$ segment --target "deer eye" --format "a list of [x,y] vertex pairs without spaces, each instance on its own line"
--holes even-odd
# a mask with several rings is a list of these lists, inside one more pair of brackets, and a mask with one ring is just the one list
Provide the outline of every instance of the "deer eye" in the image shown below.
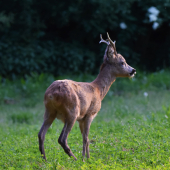
[[121,62],[121,65],[124,66],[126,64],[123,62]]

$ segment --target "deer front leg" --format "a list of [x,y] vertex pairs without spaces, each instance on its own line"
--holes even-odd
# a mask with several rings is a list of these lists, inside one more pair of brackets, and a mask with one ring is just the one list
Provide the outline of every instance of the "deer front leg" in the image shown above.
[[90,158],[89,147],[90,142],[88,138],[87,137],[87,141],[86,148],[87,158]]
[[90,156],[89,151],[89,142],[90,144],[88,137],[90,126],[93,119],[92,117],[86,117],[85,119],[79,122],[79,126],[83,137],[83,153],[82,151],[83,161],[84,161],[85,154],[87,151],[87,158],[91,157]]
[[72,128],[76,120],[75,118],[74,120],[70,121],[70,120],[65,122],[64,128],[63,129],[58,140],[58,142],[63,148],[66,154],[67,153],[70,157],[73,156],[76,161],[77,159],[72,152],[67,143],[67,139],[68,135]]

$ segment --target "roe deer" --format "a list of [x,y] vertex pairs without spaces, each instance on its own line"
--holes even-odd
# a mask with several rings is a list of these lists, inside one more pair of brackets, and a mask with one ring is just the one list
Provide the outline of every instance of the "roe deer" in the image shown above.
[[42,126],[38,135],[39,139],[39,149],[45,160],[46,160],[44,148],[44,144],[45,134],[55,118],[60,119],[64,124],[63,129],[59,137],[58,142],[63,148],[64,150],[71,158],[72,155],[76,161],[77,159],[72,152],[69,147],[67,143],[67,139],[68,135],[72,128],[76,120],[79,122],[79,126],[82,134],[83,140],[83,153],[82,151],[83,160],[84,162],[85,153],[87,153],[87,158],[91,157],[90,156],[89,151],[89,141],[88,137],[90,126],[92,121],[99,111],[101,107],[101,102],[107,93],[110,87],[117,77],[133,77],[136,72],[136,70],[128,65],[122,55],[116,52],[115,42],[112,41],[107,33],[108,40],[103,40],[102,35],[100,35],[101,40],[99,43],[103,42],[107,44],[107,47],[105,51],[103,64],[101,65],[99,73],[97,77],[94,81],[90,83],[84,82],[77,82],[70,80],[58,80],[53,82],[47,89],[45,93],[44,100],[45,108],[44,121]]

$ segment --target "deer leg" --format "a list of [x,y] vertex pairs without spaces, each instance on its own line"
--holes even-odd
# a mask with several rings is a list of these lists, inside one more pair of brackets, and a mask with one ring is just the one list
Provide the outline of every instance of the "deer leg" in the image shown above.
[[90,156],[89,151],[89,141],[88,136],[91,123],[93,119],[91,117],[87,118],[86,117],[84,124],[83,139],[83,154],[82,154],[84,158],[85,156],[85,150],[87,153],[87,158],[91,157]]
[[87,141],[86,148],[87,158],[90,158],[89,147],[90,142],[87,136]]
[[[41,128],[38,134],[39,142],[39,149],[41,153],[42,154],[44,159],[46,160],[45,152],[44,147],[44,145],[45,135],[48,129],[51,125],[55,118],[56,117],[48,117],[50,118],[45,118],[45,119]],[[47,112],[44,114],[47,115]]]
[[72,152],[67,143],[67,139],[68,135],[72,128],[74,124],[76,119],[75,119],[71,121],[68,121],[67,123],[67,120],[62,131],[58,140],[58,142],[62,147],[64,149],[65,153],[67,153],[70,157],[73,156],[76,161],[77,159]]
[[[79,120],[79,125],[83,139],[83,143],[84,141],[83,133],[84,131],[84,122],[82,121],[80,122]],[[85,152],[84,154],[85,155],[86,152],[87,154],[89,151],[90,150],[86,148],[89,146],[89,140],[87,136],[87,143],[85,147]],[[83,162],[84,160],[84,156],[83,157]],[[83,148],[84,150],[84,145]],[[81,154],[83,155],[83,153]]]
[[90,156],[89,151],[89,142],[90,144],[88,137],[90,126],[93,119],[90,117],[86,117],[85,120],[84,120],[81,122],[79,122],[79,126],[83,137],[83,153],[82,151],[83,160],[84,162],[85,153],[87,153],[87,158],[91,157]]

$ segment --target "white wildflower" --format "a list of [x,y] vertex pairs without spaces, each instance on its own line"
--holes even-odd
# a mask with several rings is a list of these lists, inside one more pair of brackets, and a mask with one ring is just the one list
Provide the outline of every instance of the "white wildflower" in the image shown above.
[[[157,21],[158,17],[158,14],[161,12],[155,7],[151,7],[148,9],[149,15],[149,21],[152,22]],[[154,29],[154,28],[153,27],[153,29]]]
[[168,119],[168,116],[166,114],[165,117],[166,118]]
[[148,96],[148,93],[146,92],[145,91],[143,95],[146,97]]
[[149,21],[152,22],[157,20],[157,16],[153,14],[149,14]]
[[123,22],[120,23],[120,28],[122,29],[126,29],[127,27],[127,25]]
[[154,22],[152,26],[152,27],[155,31],[159,26],[159,23],[154,21],[157,21],[158,17],[158,16],[160,12],[157,8],[152,6],[152,8],[151,6],[148,10],[149,15],[147,16],[149,16],[149,20],[150,22]]
[[159,23],[158,22],[154,22],[152,26],[152,27],[155,31],[159,26]]
[[156,16],[158,15],[160,11],[155,7],[153,7],[153,6],[149,8],[148,11],[150,13]]

